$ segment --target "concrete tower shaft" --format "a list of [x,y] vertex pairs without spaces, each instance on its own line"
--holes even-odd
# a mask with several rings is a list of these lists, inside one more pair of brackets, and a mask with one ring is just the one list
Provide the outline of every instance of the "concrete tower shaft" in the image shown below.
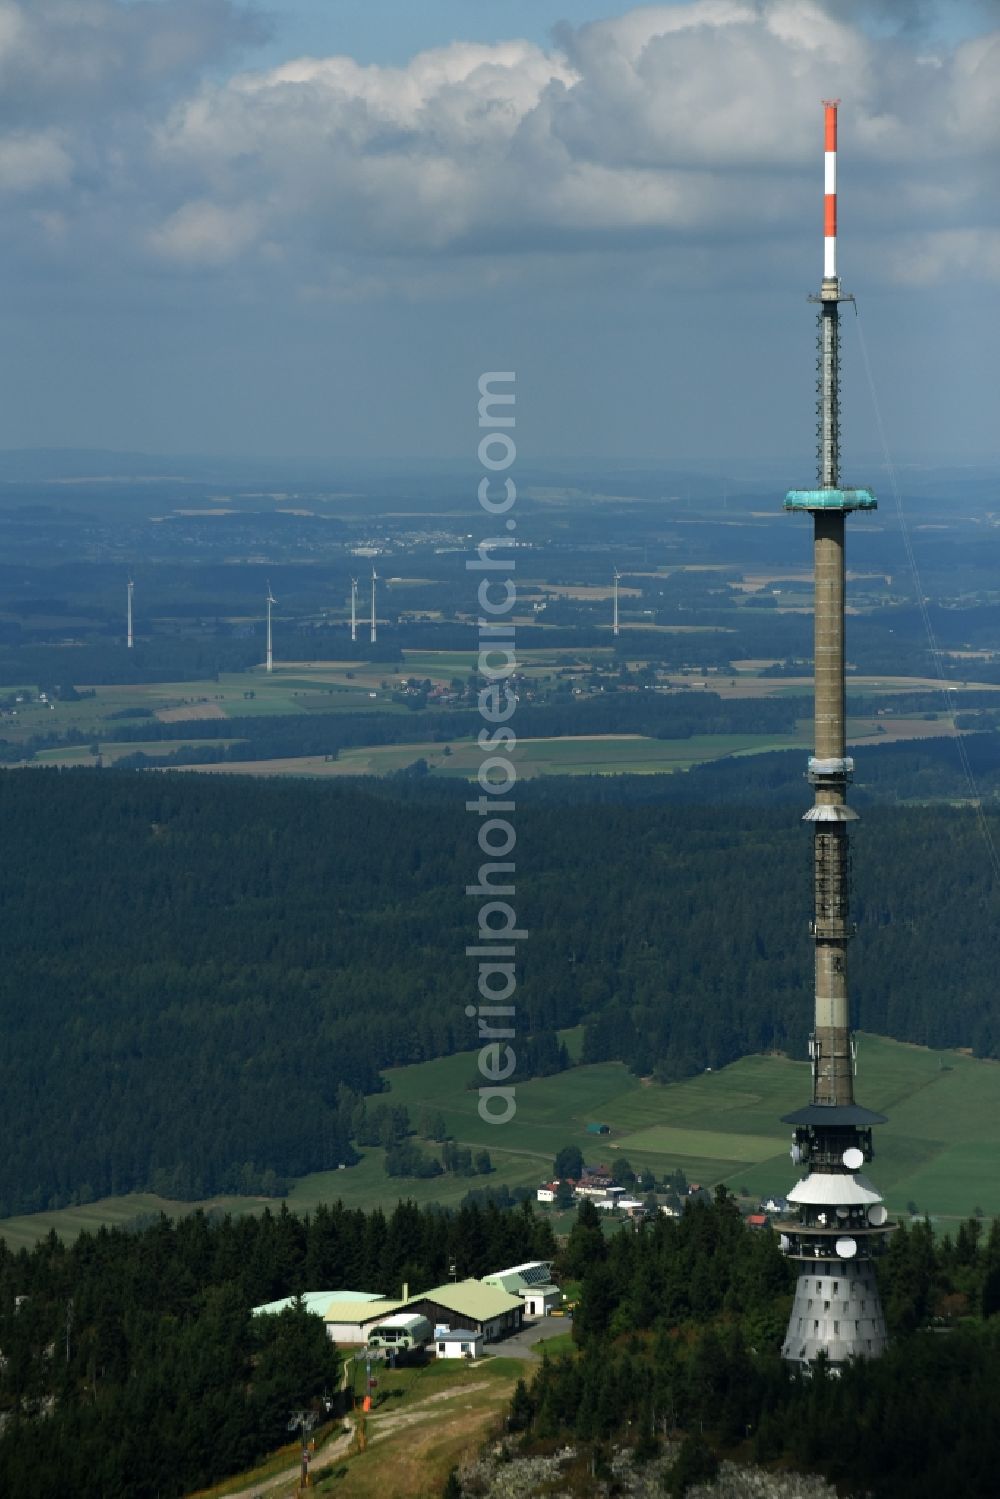
[[[851,765],[846,753],[845,562],[845,510],[814,509],[814,756],[809,766],[816,801],[807,818],[813,822],[814,855],[815,1018],[812,1041],[813,1101],[819,1104],[853,1103],[853,1067],[847,979],[847,944],[850,939],[848,822],[856,816],[845,804]],[[839,493],[838,344],[838,304],[825,302],[820,317],[820,375],[819,474],[821,492],[831,498]]]
[[[815,756],[818,761],[844,761],[846,752],[845,628],[845,519],[842,513],[814,512],[814,588]],[[834,801],[834,791],[839,792],[839,800],[844,801],[845,782],[838,787],[822,788],[823,796],[817,795],[817,801]]]

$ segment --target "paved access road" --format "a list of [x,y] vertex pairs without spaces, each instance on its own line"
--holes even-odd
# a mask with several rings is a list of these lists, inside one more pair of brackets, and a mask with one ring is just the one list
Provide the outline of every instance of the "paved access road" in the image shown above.
[[527,1322],[517,1334],[504,1340],[486,1345],[489,1354],[496,1357],[509,1357],[520,1358],[530,1361],[540,1361],[541,1354],[535,1350],[535,1345],[542,1340],[570,1333],[573,1325],[572,1318],[568,1316],[554,1318],[546,1317],[533,1322]]

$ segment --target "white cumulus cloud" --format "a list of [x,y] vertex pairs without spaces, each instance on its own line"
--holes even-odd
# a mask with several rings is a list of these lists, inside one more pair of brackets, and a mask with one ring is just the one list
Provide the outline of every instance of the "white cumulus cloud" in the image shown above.
[[24,227],[63,222],[66,253],[145,258],[191,273],[230,264],[286,273],[289,285],[305,293],[358,276],[367,287],[424,279],[428,262],[478,264],[485,285],[505,266],[554,253],[624,257],[656,246],[679,265],[728,252],[733,269],[765,273],[790,243],[820,234],[822,97],[842,98],[842,225],[859,257],[867,244],[875,273],[913,279],[913,263],[882,248],[893,236],[920,251],[921,276],[945,275],[941,245],[979,245],[963,253],[964,274],[992,278],[1000,169],[1000,31],[950,46],[902,33],[885,40],[859,23],[857,8],[810,0],[693,0],[690,4],[641,6],[584,26],[561,25],[548,48],[517,38],[490,45],[461,42],[419,53],[402,66],[363,65],[346,56],[297,58],[269,70],[206,75],[206,65],[253,36],[245,13],[227,0],[0,0],[0,191],[34,195]]
[[850,179],[845,194],[874,233],[893,216],[910,232],[956,231],[981,205],[983,175],[999,162],[1000,35],[977,38],[933,59],[896,38],[890,49],[812,0],[696,0],[691,5],[642,7],[580,28],[562,27],[551,50],[516,41],[490,46],[458,44],[420,54],[403,67],[364,67],[344,57],[300,59],[265,73],[238,75],[180,102],[155,132],[155,161],[198,202],[211,196],[230,211],[250,202],[267,205],[257,218],[257,234],[305,253],[404,257],[645,246],[658,234],[664,241],[750,241],[803,232],[818,222],[820,98],[840,95]]

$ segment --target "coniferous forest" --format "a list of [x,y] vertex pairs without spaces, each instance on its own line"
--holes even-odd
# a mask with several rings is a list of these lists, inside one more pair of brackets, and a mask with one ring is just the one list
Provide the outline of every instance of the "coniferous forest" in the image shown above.
[[251,1307],[310,1289],[348,1286],[396,1296],[404,1279],[417,1291],[443,1282],[453,1261],[465,1277],[556,1251],[550,1228],[526,1207],[513,1211],[472,1207],[448,1214],[402,1204],[389,1216],[348,1211],[338,1204],[301,1219],[286,1212],[215,1221],[198,1212],[175,1224],[162,1217],[137,1230],[84,1233],[68,1247],[52,1235],[33,1250],[13,1254],[0,1242],[0,1494],[73,1495],[75,1499],[171,1499],[239,1470],[287,1442],[289,1416],[337,1392],[342,1363],[319,1318],[296,1305],[277,1316],[251,1317]]
[[[0,807],[9,853],[0,865],[4,941],[0,1003],[5,1046],[0,1062],[0,1213],[11,1214],[142,1188],[191,1199],[215,1191],[280,1191],[283,1179],[354,1159],[350,1133],[358,1095],[380,1088],[379,1070],[472,1047],[474,1024],[464,1017],[476,976],[465,954],[474,918],[465,892],[481,862],[463,785],[427,788],[405,781],[334,785],[93,771],[31,771],[0,777]],[[552,782],[525,794],[517,850],[518,905],[530,930],[519,975],[519,1035],[549,1038],[521,1051],[543,1071],[556,1028],[584,1024],[584,1060],[622,1059],[637,1072],[671,1079],[766,1048],[803,1055],[810,1013],[809,840],[786,807],[650,803],[639,777],[622,783],[615,801]],[[857,1022],[864,1029],[931,1046],[967,1045],[986,1057],[1000,1053],[1000,1004],[983,928],[993,923],[990,866],[974,816],[964,809],[867,807],[855,841],[857,939],[851,951]]]
[[953,1494],[973,1499],[995,1495],[1000,1441],[994,1410],[1000,1361],[1000,1222],[988,1228],[972,1219],[954,1235],[938,1239],[924,1222],[897,1230],[878,1271],[892,1343],[881,1360],[852,1363],[834,1374],[819,1361],[804,1376],[783,1363],[777,1352],[790,1306],[794,1275],[771,1232],[747,1230],[732,1199],[720,1188],[714,1205],[692,1204],[678,1220],[664,1220],[605,1239],[594,1207],[583,1204],[563,1255],[563,1265],[583,1281],[574,1327],[578,1353],[545,1360],[535,1382],[516,1391],[509,1424],[527,1450],[569,1438],[604,1450],[628,1431],[639,1456],[654,1456],[665,1432],[685,1435],[679,1470],[710,1472],[716,1454],[824,1473],[847,1493],[881,1499],[934,1499]]

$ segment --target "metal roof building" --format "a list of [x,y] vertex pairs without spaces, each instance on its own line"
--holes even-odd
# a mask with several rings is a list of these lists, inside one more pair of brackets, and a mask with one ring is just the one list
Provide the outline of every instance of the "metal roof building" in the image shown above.
[[523,1323],[524,1304],[520,1297],[509,1293],[499,1286],[470,1278],[459,1282],[449,1282],[412,1297],[406,1303],[407,1309],[419,1312],[428,1317],[435,1326],[454,1323],[457,1317],[463,1328],[480,1333],[485,1341],[492,1341],[517,1331]]
[[342,1293],[329,1304],[324,1315],[328,1337],[337,1344],[365,1344],[371,1326],[387,1316],[397,1312],[407,1304],[402,1300],[370,1295],[365,1293],[347,1291]]
[[553,1308],[562,1304],[562,1294],[558,1286],[552,1282],[550,1261],[531,1261],[484,1276],[483,1283],[500,1287],[510,1294],[521,1297],[527,1316],[544,1316]]
[[[309,1291],[301,1294],[301,1298],[308,1312],[324,1317],[333,1303],[352,1302],[381,1302],[386,1299],[379,1294],[360,1291],[344,1291]],[[297,1298],[293,1295],[252,1308],[252,1315],[278,1314],[294,1305]]]

